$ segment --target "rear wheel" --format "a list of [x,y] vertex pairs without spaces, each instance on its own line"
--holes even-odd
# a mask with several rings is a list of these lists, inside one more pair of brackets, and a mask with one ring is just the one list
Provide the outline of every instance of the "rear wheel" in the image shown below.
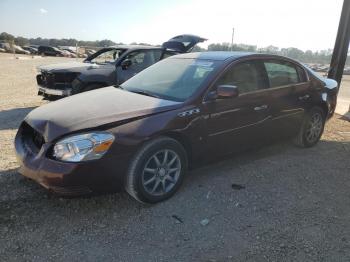
[[187,169],[187,158],[186,153],[182,145],[175,140],[167,137],[160,137],[145,144],[136,154],[131,162],[126,179],[125,188],[128,193],[137,200],[141,202],[154,203],[162,201],[172,196],[177,191],[181,184]]
[[320,108],[318,107],[314,107],[307,113],[297,136],[294,141],[296,145],[300,146],[301,147],[310,147],[315,145],[320,139],[322,135],[324,129],[325,121],[324,111]]

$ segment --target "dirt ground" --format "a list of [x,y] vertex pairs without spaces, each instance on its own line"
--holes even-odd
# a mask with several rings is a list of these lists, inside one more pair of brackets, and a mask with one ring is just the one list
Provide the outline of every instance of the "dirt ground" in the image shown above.
[[153,206],[141,205],[124,193],[120,193],[84,198],[65,199],[49,194],[39,186],[18,174],[13,145],[13,140],[17,127],[28,112],[45,103],[36,93],[35,75],[37,65],[66,61],[66,58],[13,59],[12,55],[0,54],[0,261],[234,261],[350,261],[350,122],[336,116],[328,122],[322,139],[318,145],[309,149],[300,149],[293,146],[289,141],[238,155],[191,171],[179,193],[169,200]]

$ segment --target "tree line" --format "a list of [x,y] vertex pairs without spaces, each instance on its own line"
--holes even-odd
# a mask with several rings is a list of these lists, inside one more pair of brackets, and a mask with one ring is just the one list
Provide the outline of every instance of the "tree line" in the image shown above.
[[[220,44],[209,44],[207,51],[242,51],[264,53],[273,54],[285,56],[295,59],[301,62],[307,63],[328,64],[330,63],[333,51],[332,49],[329,49],[317,51],[308,50],[304,51],[294,47],[282,48],[277,47],[271,45],[266,47],[260,48],[254,45],[238,44],[234,44],[231,49],[231,43],[222,43]],[[350,65],[349,55],[346,62],[347,65]]]
[[0,41],[6,41],[11,43],[12,42],[17,45],[21,46],[34,45],[59,46],[74,46],[79,45],[77,46],[98,47],[103,47],[108,46],[115,45],[118,44],[110,40],[104,39],[106,40],[88,41],[82,41],[74,39],[60,39],[50,38],[52,39],[37,37],[39,38],[34,38],[16,37],[12,35],[5,32],[4,32],[0,34]]
[[[294,47],[285,48],[281,48],[271,45],[263,48],[259,48],[255,45],[239,44],[235,44],[231,47],[231,43],[217,43],[213,44],[210,44],[207,49],[196,46],[193,51],[242,51],[266,53],[287,56],[298,60],[302,62],[324,64],[329,64],[332,56],[332,49],[317,51],[308,50],[304,51]],[[38,37],[39,38],[34,38],[16,37],[3,31],[0,35],[0,41],[12,42],[19,46],[32,45],[66,46],[73,46],[100,47],[104,47],[119,44],[107,39],[98,41],[82,41],[74,39],[56,39],[52,38],[50,39]],[[350,65],[350,59],[347,59],[346,65]],[[147,45],[147,43],[142,43],[143,45]],[[136,42],[131,44],[137,44]]]

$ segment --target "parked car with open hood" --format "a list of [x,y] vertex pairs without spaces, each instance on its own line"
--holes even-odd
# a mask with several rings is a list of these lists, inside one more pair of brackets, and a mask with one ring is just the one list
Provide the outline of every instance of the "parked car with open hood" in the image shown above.
[[164,43],[161,47],[134,45],[121,45],[104,48],[96,52],[87,58],[82,62],[72,62],[39,67],[40,72],[37,76],[37,81],[39,88],[38,94],[48,98],[52,98],[63,97],[107,86],[120,84],[146,68],[164,58],[177,54],[191,51],[197,43],[205,41],[207,39],[192,35],[181,35],[175,37]]
[[199,160],[206,160],[287,137],[293,137],[297,145],[304,147],[314,146],[320,139],[326,121],[335,111],[337,92],[337,82],[330,79],[324,79],[303,65],[291,59],[280,56],[237,52],[205,52],[178,55],[165,59],[151,66],[117,87],[108,87],[80,94],[41,106],[29,113],[20,126],[15,139],[15,147],[20,165],[19,172],[35,180],[48,189],[61,194],[69,195],[111,191],[124,187],[129,194],[139,201],[153,203],[164,200],[174,194],[180,186],[185,176],[188,166]]

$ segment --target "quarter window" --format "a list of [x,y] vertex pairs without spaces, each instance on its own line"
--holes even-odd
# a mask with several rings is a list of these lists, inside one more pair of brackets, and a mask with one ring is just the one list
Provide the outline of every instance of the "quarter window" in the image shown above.
[[270,84],[270,87],[275,87],[295,84],[300,82],[299,79],[298,73],[296,68],[293,64],[286,62],[274,62],[270,61],[268,62],[264,62],[265,67],[267,72]]
[[225,73],[220,79],[217,85],[235,85],[238,89],[240,94],[246,93],[258,90],[263,83],[263,81],[255,63],[253,62],[242,62],[242,63],[235,65]]

